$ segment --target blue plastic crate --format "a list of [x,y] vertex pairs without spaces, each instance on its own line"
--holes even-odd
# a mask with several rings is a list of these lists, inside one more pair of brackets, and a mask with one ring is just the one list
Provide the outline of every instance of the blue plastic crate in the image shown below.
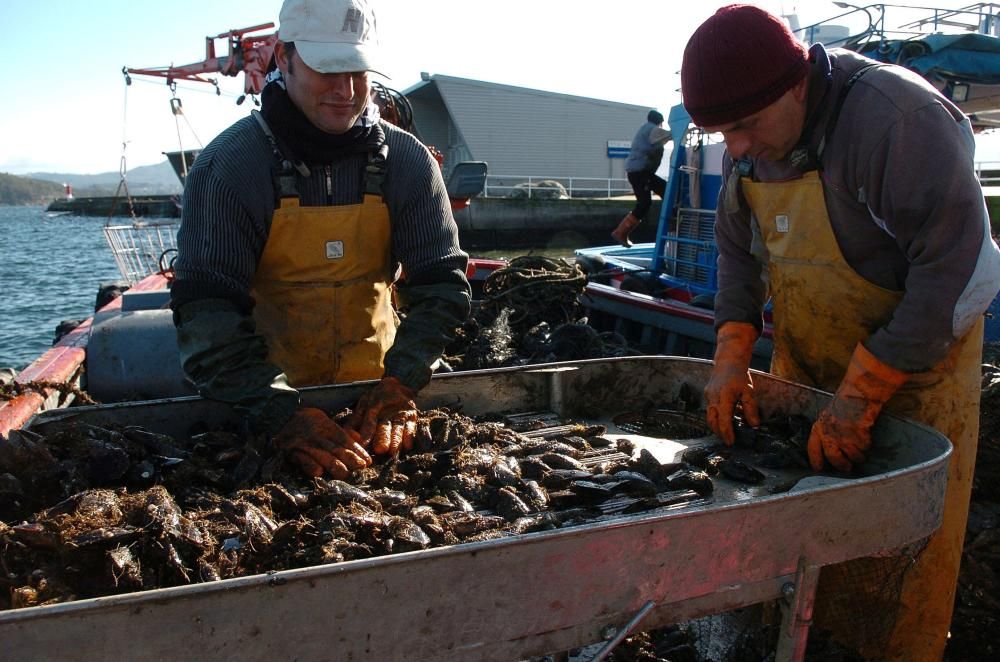
[[984,335],[985,340],[991,342],[1000,342],[1000,296],[997,296],[987,310]]

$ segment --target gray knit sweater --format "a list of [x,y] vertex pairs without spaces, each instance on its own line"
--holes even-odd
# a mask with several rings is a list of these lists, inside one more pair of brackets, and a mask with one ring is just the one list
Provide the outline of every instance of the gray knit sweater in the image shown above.
[[[178,283],[196,284],[211,293],[226,289],[233,295],[247,294],[265,244],[276,203],[274,182],[278,164],[267,139],[253,118],[247,117],[232,125],[205,148],[190,171],[185,188],[182,226],[178,235],[179,253],[175,267]],[[432,282],[451,272],[464,272],[468,257],[458,246],[458,234],[439,167],[425,148],[413,135],[383,122],[389,153],[383,192],[392,223],[392,256],[402,264],[410,283]],[[296,178],[302,206],[358,204],[362,197],[362,175],[367,156],[362,152],[341,161],[313,168],[309,178]]]
[[[267,239],[278,197],[276,187],[280,163],[267,137],[252,116],[234,123],[204,149],[191,170],[186,183],[172,297],[183,367],[204,397],[229,402],[263,429],[277,430],[298,403],[297,392],[284,382],[281,368],[268,362],[265,340],[254,331],[250,288]],[[470,311],[470,290],[465,274],[468,258],[458,245],[458,233],[439,166],[427,150],[412,134],[382,122],[388,153],[382,194],[390,214],[392,258],[402,266],[406,279],[398,287],[398,298],[406,312],[385,362],[385,373],[418,390],[429,380],[432,366]],[[296,176],[301,206],[358,204],[362,199],[367,152],[363,151],[311,168],[309,177]]]

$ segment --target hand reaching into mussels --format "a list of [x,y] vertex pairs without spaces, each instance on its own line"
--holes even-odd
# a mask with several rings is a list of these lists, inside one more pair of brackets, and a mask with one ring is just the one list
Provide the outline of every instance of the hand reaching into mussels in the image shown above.
[[344,479],[353,471],[372,464],[371,457],[360,443],[356,432],[341,427],[320,409],[304,407],[297,410],[274,439],[276,446],[284,451],[289,459],[298,466],[305,475],[318,477],[326,473],[337,479]]
[[415,392],[394,377],[388,376],[383,378],[374,388],[361,397],[354,411],[348,419],[345,428],[359,435],[361,445],[369,449],[375,454],[388,454],[395,457],[402,450],[411,450],[416,431],[417,409],[414,400]]
[[752,324],[739,322],[726,322],[718,330],[713,372],[704,390],[707,404],[706,417],[710,429],[730,447],[735,443],[735,434],[733,426],[733,416],[738,404],[746,423],[753,427],[760,426],[760,417],[753,392],[753,383],[749,371],[753,346],[758,336],[758,331]]

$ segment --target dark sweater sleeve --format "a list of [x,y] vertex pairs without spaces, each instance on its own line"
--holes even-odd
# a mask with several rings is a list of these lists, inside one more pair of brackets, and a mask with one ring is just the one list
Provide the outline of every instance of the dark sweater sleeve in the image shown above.
[[386,133],[389,143],[390,165],[386,172],[385,198],[391,217],[393,254],[401,264],[404,276],[399,286],[402,319],[394,344],[385,357],[385,372],[415,389],[422,388],[430,378],[432,364],[440,358],[445,348],[468,316],[471,306],[471,292],[465,273],[469,256],[459,247],[458,232],[439,166],[425,147],[409,134],[389,126]]
[[176,279],[170,291],[182,367],[203,397],[231,404],[237,412],[247,417],[258,431],[273,433],[280,429],[298,405],[298,392],[289,386],[281,369],[269,361],[266,340],[256,332],[249,289],[265,243],[274,205],[270,151],[252,120],[242,120],[223,133],[204,150],[189,173],[185,189],[182,224],[178,234],[178,257],[175,263]]
[[718,289],[715,299],[715,329],[730,321],[752,323],[760,332],[763,327],[762,310],[767,297],[766,274],[763,265],[767,259],[760,232],[756,231],[751,212],[739,189],[739,182],[735,177],[727,176],[732,170],[732,162],[728,154],[724,157],[723,168],[724,177],[716,209],[715,238],[719,254],[717,264],[718,270],[717,277]]
[[967,119],[959,121],[939,103],[934,102],[901,115],[872,150],[860,174],[860,190],[866,191],[868,208],[874,222],[893,238],[908,263],[903,297],[888,323],[874,332],[866,342],[868,349],[883,361],[908,372],[923,372],[942,360],[955,340],[965,335],[990,304],[1000,283],[1000,255],[990,235],[989,222],[982,191],[973,168],[974,141]]
[[211,142],[199,156],[189,174],[185,187],[181,225],[178,235],[178,256],[175,264],[176,276],[172,297],[175,304],[206,298],[229,298],[242,309],[250,308],[249,292],[259,259],[265,245],[275,204],[272,154],[266,140],[251,118],[236,123]]

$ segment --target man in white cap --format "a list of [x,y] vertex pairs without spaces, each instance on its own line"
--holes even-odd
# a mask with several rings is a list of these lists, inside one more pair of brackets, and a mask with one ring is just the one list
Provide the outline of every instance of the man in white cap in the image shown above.
[[[286,0],[281,8],[273,69],[262,93],[262,109],[232,125],[203,150],[187,178],[171,299],[183,369],[204,397],[230,403],[256,433],[271,435],[277,448],[305,474],[340,477],[371,463],[371,455],[408,449],[416,424],[415,393],[429,382],[433,365],[470,311],[470,290],[465,274],[468,256],[462,251],[440,167],[416,137],[380,119],[378,108],[371,99],[369,73],[378,73],[380,51],[374,9],[364,0]],[[316,408],[300,407],[298,387],[379,378],[343,426]],[[406,315],[401,323],[393,308],[393,291]]]

